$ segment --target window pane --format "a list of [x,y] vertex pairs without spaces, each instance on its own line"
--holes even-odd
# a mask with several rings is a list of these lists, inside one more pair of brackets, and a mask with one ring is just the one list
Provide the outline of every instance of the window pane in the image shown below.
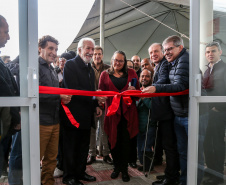
[[22,154],[21,141],[20,120],[20,113],[19,115],[20,108],[18,107],[0,107],[0,161],[0,183],[4,183],[8,182],[11,184],[21,184],[22,180]]
[[224,183],[225,173],[226,173],[225,166],[225,134],[226,112],[226,103],[201,103],[199,113],[200,118],[199,121],[199,131],[198,164],[198,175],[197,184],[219,184]]

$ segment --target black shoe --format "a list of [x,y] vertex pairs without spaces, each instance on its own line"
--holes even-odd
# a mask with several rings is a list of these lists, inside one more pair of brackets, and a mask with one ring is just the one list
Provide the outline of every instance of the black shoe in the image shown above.
[[111,165],[113,164],[113,162],[109,155],[103,157],[103,161]]
[[163,180],[153,182],[152,185],[179,185],[179,182],[178,181],[174,181],[166,179],[161,179]]
[[62,184],[71,185],[85,185],[83,183],[76,179],[71,179],[69,180],[65,180],[61,181],[64,183]]
[[112,180],[113,179],[116,179],[119,175],[120,171],[116,169],[115,168],[111,175]]
[[126,182],[130,181],[130,176],[129,178],[128,172],[122,172],[122,179],[125,183]]
[[92,163],[96,161],[96,156],[93,156],[89,155],[87,161],[87,165],[91,165]]
[[156,179],[161,180],[165,179],[165,175],[160,175],[156,176]]
[[129,163],[129,166],[133,168],[137,168],[137,164],[135,163]]
[[85,181],[91,182],[96,181],[96,177],[86,174],[88,173],[83,173],[85,174],[80,178],[78,179]]

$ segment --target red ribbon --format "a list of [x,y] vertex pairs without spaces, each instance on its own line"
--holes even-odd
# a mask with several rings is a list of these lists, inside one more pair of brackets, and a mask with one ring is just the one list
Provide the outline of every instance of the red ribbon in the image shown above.
[[[43,86],[39,86],[39,93],[44,94],[56,94],[71,95],[90,96],[105,96],[109,97],[114,96],[112,103],[109,107],[107,112],[107,116],[110,116],[115,114],[120,104],[121,96],[123,99],[124,103],[128,105],[128,106],[132,104],[132,101],[131,96],[138,97],[153,97],[166,96],[170,96],[185,95],[189,93],[189,89],[180,92],[172,93],[142,93],[142,91],[138,90],[128,90],[121,93],[113,91],[91,91],[77,90],[60,88]],[[62,105],[68,117],[72,124],[78,128],[79,124],[74,118],[67,106],[66,106],[61,102]]]

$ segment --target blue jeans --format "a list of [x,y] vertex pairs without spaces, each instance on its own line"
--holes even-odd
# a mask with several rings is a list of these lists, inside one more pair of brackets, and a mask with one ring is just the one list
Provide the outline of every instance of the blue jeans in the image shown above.
[[181,117],[175,116],[174,123],[174,127],[177,139],[177,144],[179,155],[180,163],[180,167],[181,171],[180,180],[182,184],[182,185],[186,185],[187,177],[187,156],[188,138],[188,117]]
[[22,154],[21,137],[21,132],[22,131],[18,132],[14,135],[12,137],[12,148],[9,163],[9,170],[8,179],[9,185],[21,185],[22,183]]
[[[137,142],[138,156],[140,163],[143,164],[143,157],[145,142],[146,137],[146,133],[138,133],[137,138]],[[146,150],[144,151],[151,152],[152,152],[152,147],[154,147],[156,134],[156,127],[149,127],[147,137]]]

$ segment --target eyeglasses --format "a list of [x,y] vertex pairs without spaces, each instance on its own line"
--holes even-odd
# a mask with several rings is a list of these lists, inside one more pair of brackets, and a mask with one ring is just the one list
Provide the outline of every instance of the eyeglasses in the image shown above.
[[123,63],[125,62],[123,60],[113,59],[112,59],[114,62]]
[[59,58],[59,61],[62,62],[66,62],[66,59],[62,57],[63,58]]
[[165,49],[164,48],[164,53],[169,52],[171,52],[175,47],[179,47],[179,45],[177,46],[172,47]]

